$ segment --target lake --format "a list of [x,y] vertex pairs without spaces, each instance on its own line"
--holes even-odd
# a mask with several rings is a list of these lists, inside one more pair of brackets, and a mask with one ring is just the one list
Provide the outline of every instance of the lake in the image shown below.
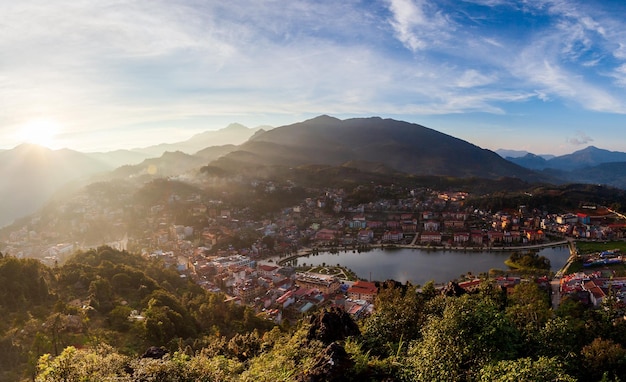
[[[422,285],[432,279],[437,283],[445,283],[469,272],[476,275],[494,268],[504,270],[509,269],[503,262],[509,258],[511,252],[507,251],[475,252],[411,249],[404,248],[390,249],[382,249],[378,248],[365,252],[348,251],[334,254],[326,252],[302,257],[296,259],[294,265],[325,265],[333,266],[338,264],[352,270],[361,278],[376,280],[392,279],[403,282],[409,281],[414,284]],[[567,246],[542,248],[538,254],[546,257],[551,261],[551,270],[556,271],[565,265],[569,256],[569,250]]]

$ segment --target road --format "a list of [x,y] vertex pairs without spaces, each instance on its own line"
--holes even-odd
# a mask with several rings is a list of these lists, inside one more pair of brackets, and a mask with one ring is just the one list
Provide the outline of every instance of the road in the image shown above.
[[552,307],[554,311],[559,308],[561,297],[560,288],[560,284],[562,276],[566,273],[571,263],[576,257],[577,251],[574,240],[572,238],[568,238],[568,245],[570,249],[570,256],[568,260],[564,266],[560,270],[556,272],[555,277],[551,280],[552,298]]

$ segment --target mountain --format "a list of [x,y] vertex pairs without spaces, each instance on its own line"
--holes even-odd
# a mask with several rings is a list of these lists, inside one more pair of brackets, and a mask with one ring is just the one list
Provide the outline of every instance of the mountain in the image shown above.
[[506,157],[505,159],[511,162],[526,168],[536,170],[542,170],[548,167],[548,161],[544,158],[540,156],[531,153],[527,153],[527,154],[521,157]]
[[217,164],[238,163],[245,166],[297,166],[314,164],[333,165],[342,165],[349,162],[362,163],[377,163],[394,170],[417,175],[441,175],[457,177],[478,177],[482,178],[517,177],[529,180],[536,180],[540,178],[536,173],[505,160],[493,152],[423,126],[406,122],[375,117],[342,120],[324,115],[302,122],[276,128],[253,137],[234,151],[220,159]]
[[232,145],[224,145],[220,146],[208,147],[192,155],[184,153],[180,151],[172,152],[166,152],[158,158],[152,158],[146,159],[139,164],[122,166],[108,174],[104,174],[101,179],[139,177],[143,176],[154,177],[167,177],[183,175],[192,170],[203,166],[214,160],[235,150],[236,146]]
[[107,165],[85,154],[68,149],[54,150],[31,144],[23,144],[13,149],[0,152],[0,179],[4,180],[0,185],[0,227],[10,223],[15,219],[34,212],[63,185],[83,177],[111,169]]
[[571,154],[556,157],[548,161],[548,167],[551,168],[563,170],[570,170],[579,169],[587,167],[591,167],[606,163],[617,162],[626,162],[626,153],[623,152],[609,151],[592,146],[586,148],[575,152]]
[[[502,157],[506,159],[513,158],[519,158],[533,153],[523,150],[500,149],[497,149],[495,152]],[[555,155],[547,154],[542,154],[538,155],[535,155],[547,160],[551,159],[555,157]]]
[[507,157],[506,159],[511,162],[526,168],[534,170],[540,170],[547,178],[560,179],[564,182],[602,184],[608,185],[619,188],[626,189],[626,153],[622,152],[610,151],[591,146],[586,148],[570,154],[555,157],[547,160],[539,156],[530,153],[522,157]]
[[180,151],[189,154],[195,153],[205,148],[213,146],[221,146],[231,144],[237,145],[243,143],[251,137],[258,131],[262,129],[270,129],[273,127],[267,126],[261,126],[254,128],[249,128],[237,123],[233,123],[222,129],[213,131],[208,131],[192,136],[189,140],[173,143],[165,143],[144,148],[136,148],[131,151],[146,154],[151,157],[158,157],[167,151],[171,152]]
[[626,189],[626,162],[610,162],[595,166],[578,169],[564,174],[560,174],[560,177],[568,180],[571,182],[606,185],[623,189]]
[[86,155],[112,168],[116,168],[125,165],[131,165],[139,163],[148,158],[149,156],[148,154],[129,150],[116,150],[109,152],[102,152],[86,153]]

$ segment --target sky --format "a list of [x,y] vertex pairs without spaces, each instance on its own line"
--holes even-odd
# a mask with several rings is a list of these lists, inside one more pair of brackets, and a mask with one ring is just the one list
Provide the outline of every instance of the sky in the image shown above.
[[108,151],[184,140],[199,132],[218,129],[235,122],[251,127],[262,125],[282,126],[325,114],[340,118],[379,116],[416,123],[465,140],[483,148],[524,150],[538,154],[566,154],[590,146],[626,152],[626,36],[626,1],[409,0],[232,0],[22,0],[0,2],[0,149],[10,149],[23,142],[38,143],[56,149],[65,147],[83,151]]

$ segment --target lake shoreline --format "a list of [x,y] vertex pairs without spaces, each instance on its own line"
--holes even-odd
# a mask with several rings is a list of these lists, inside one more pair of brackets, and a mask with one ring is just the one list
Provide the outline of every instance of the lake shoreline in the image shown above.
[[[480,253],[481,252],[507,252],[519,250],[528,250],[550,248],[569,245],[569,240],[561,240],[561,241],[523,246],[495,247],[471,247],[437,246],[428,246],[409,244],[382,244],[374,246],[367,246],[364,251],[379,249],[383,250],[406,249],[416,249],[430,252],[431,251],[435,252],[439,251],[468,252]],[[331,252],[334,251],[341,252],[358,251],[358,247],[349,248],[345,247],[339,249],[336,247],[317,247],[315,248],[305,248],[299,249],[297,253],[284,258],[273,256],[263,260],[269,262],[270,260],[281,266],[288,262],[298,258],[308,256],[317,253]]]

